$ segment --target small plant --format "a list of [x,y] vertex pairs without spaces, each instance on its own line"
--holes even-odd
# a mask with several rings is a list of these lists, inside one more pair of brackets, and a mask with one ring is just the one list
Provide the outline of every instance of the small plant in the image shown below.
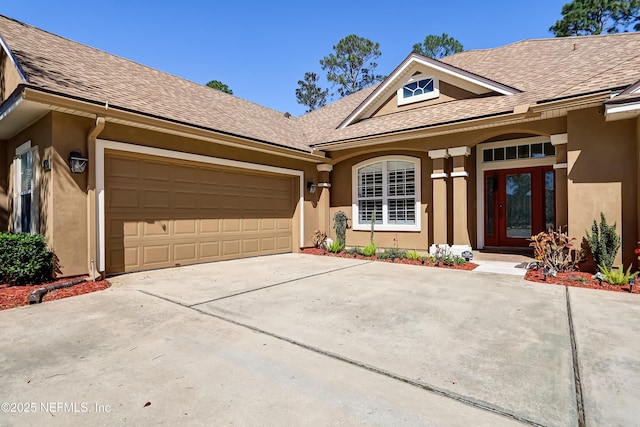
[[407,259],[412,260],[419,260],[422,258],[420,254],[419,254],[414,250],[410,250],[406,252],[406,255]]
[[362,247],[361,253],[363,256],[370,257],[376,254],[377,249],[375,243],[372,241],[363,248]]
[[586,278],[582,276],[568,275],[568,280],[572,282],[584,283],[588,282]]
[[382,253],[378,255],[378,258],[385,260],[388,260],[403,259],[407,258],[407,254],[406,250],[393,247],[391,248],[385,249]]
[[621,245],[621,238],[616,232],[616,222],[611,227],[607,224],[605,216],[601,211],[600,216],[600,224],[599,227],[595,219],[592,226],[592,233],[590,234],[586,231],[586,238],[593,256],[594,262],[599,266],[604,265],[609,270],[611,270],[616,255]]
[[361,250],[358,246],[354,247],[348,248],[344,250],[345,254],[351,255],[355,257],[357,255],[361,254]]
[[561,272],[574,271],[578,262],[582,260],[582,251],[576,251],[573,247],[574,238],[569,238],[567,234],[563,233],[559,227],[557,231],[550,228],[549,230],[541,232],[531,237],[531,242],[529,246],[533,247],[535,259],[544,267],[551,271]]
[[425,255],[420,258],[422,264],[435,264],[436,262],[436,257],[431,255]]
[[334,215],[334,227],[333,227],[336,231],[336,240],[344,247],[346,244],[346,233],[348,217],[343,211],[337,211]]
[[603,280],[611,285],[620,286],[628,284],[629,279],[636,277],[638,274],[638,272],[631,273],[632,264],[628,268],[625,272],[623,264],[621,265],[617,271],[612,269],[607,268],[607,266],[603,264],[599,265],[600,274],[602,272]]
[[332,253],[339,253],[344,249],[344,245],[342,245],[338,240],[334,241],[329,244],[327,249]]
[[55,273],[59,271],[59,261],[55,254],[47,248],[46,239],[41,235],[25,233],[18,234],[12,233],[0,233],[0,283],[7,283],[11,285],[36,284],[44,282],[54,277]]
[[327,239],[328,237],[326,233],[319,230],[315,230],[315,231],[311,238],[313,244],[315,248],[324,249],[326,249],[327,245]]

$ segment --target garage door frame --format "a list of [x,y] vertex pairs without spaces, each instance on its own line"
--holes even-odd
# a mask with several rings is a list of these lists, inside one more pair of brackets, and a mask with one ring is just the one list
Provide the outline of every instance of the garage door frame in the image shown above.
[[190,161],[220,166],[224,166],[253,171],[259,171],[297,177],[299,182],[299,225],[300,247],[304,247],[304,172],[300,170],[290,169],[247,162],[226,159],[139,145],[100,139],[96,139],[96,161],[95,171],[96,187],[97,243],[96,247],[98,263],[97,269],[101,272],[106,271],[106,235],[105,226],[106,222],[105,205],[105,150],[110,150]]

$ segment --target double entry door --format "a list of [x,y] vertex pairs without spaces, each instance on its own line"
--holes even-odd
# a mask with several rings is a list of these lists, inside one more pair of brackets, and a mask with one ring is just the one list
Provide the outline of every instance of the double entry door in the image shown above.
[[528,246],[530,237],[546,229],[555,227],[555,175],[551,166],[537,167],[484,171],[485,241],[485,246],[505,246],[510,247]]

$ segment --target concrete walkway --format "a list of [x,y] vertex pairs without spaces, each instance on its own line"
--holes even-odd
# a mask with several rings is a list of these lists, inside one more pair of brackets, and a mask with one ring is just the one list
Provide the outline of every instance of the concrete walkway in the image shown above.
[[[1,337],[0,367],[3,401],[16,402],[14,413],[0,413],[0,425],[138,424],[255,425],[521,425],[574,426],[582,416],[588,425],[635,425],[640,416],[640,298],[631,295],[531,283],[513,276],[295,254],[290,254],[123,275],[113,278],[111,290],[0,313]],[[16,404],[29,402],[30,414]]]

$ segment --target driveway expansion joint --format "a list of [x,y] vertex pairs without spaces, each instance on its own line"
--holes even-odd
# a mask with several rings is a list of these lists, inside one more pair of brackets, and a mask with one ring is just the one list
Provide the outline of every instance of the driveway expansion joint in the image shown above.
[[579,367],[577,346],[574,329],[570,299],[569,287],[565,285],[565,290],[570,339],[571,343],[574,378],[575,383],[576,401],[578,417],[578,427],[586,427],[586,421],[583,395]]
[[[189,305],[140,289],[141,293],[190,309],[207,316],[248,329],[291,344],[323,356],[331,358],[371,372],[380,375],[399,381],[445,398],[451,399],[462,404],[532,426],[543,427],[547,426],[511,412],[496,405],[452,392],[448,390],[419,381],[411,379],[384,369],[337,354],[263,329],[222,316],[205,311],[196,306],[203,303]],[[345,269],[339,269],[307,276],[311,277]],[[212,301],[230,297],[226,296]],[[278,284],[266,286],[268,287],[277,286]],[[253,289],[242,293],[253,292]],[[281,283],[282,285],[292,280]],[[263,287],[255,290],[265,289]],[[356,265],[345,268],[352,268]]]
[[197,306],[214,302],[221,300],[230,298],[266,289],[279,286],[309,278],[316,277],[336,272],[361,266],[374,262],[375,261],[366,261],[361,263],[349,266],[312,274],[306,276],[298,277],[281,282],[256,288],[243,291],[228,295],[192,304],[188,305],[184,304],[179,304],[188,307],[193,308]]

